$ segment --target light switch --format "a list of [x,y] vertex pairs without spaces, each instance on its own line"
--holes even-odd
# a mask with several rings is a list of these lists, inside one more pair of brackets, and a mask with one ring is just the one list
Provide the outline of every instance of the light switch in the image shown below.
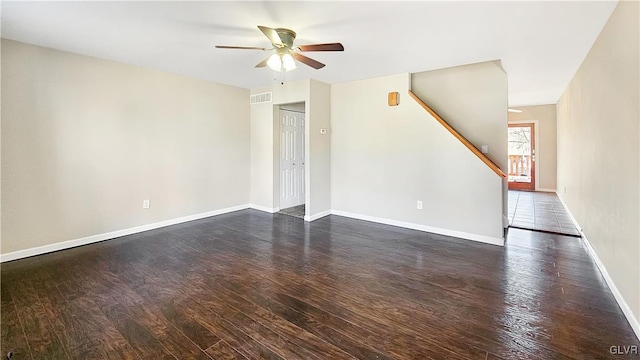
[[481,148],[481,152],[485,154],[489,153],[488,152],[488,145],[482,145]]

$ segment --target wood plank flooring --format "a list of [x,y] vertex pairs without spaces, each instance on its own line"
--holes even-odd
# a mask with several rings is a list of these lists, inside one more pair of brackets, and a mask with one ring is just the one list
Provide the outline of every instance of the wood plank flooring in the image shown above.
[[610,353],[610,347],[640,345],[580,239],[511,228],[505,248],[335,216],[324,217],[310,224],[290,216],[245,210],[45,255],[1,264],[1,352],[14,351],[14,359],[443,359],[574,359],[625,358]]

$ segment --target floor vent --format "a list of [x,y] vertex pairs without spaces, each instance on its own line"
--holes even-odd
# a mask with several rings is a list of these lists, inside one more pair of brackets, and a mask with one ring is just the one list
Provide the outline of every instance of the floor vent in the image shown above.
[[272,102],[272,92],[266,92],[264,93],[254,94],[250,96],[250,104],[252,104],[267,103]]

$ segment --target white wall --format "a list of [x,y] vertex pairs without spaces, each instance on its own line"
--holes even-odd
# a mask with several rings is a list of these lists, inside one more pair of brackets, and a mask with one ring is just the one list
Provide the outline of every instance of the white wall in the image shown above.
[[[502,244],[502,179],[498,176],[416,103],[408,94],[410,79],[409,73],[332,85],[331,92],[331,155],[331,207],[339,213],[364,218],[375,218],[438,232],[494,243]],[[387,105],[387,92],[400,92],[400,106],[391,107]],[[423,201],[423,210],[416,210],[417,200]],[[506,112],[503,128],[506,135]],[[504,98],[506,110],[506,92]]]
[[613,283],[614,295],[618,290],[624,304],[628,305],[627,315],[635,317],[634,329],[640,337],[640,229],[640,45],[640,4],[636,1],[621,1],[616,8],[558,103],[558,193],[580,225]]
[[[310,85],[310,92],[309,113],[311,116],[308,126],[307,141],[309,148],[307,154],[310,165],[307,180],[309,192],[309,205],[308,220],[312,219],[320,215],[326,215],[331,208],[331,86],[322,82],[311,80]],[[326,129],[327,133],[323,136],[320,132],[321,129]]]
[[[162,72],[20,43],[2,39],[2,135],[2,254],[12,252],[245,204],[249,202],[249,91]],[[143,198],[151,201],[151,209],[142,210]]]
[[[309,80],[304,80],[271,87],[251,90],[251,94],[272,92],[272,102],[250,105],[251,137],[251,165],[250,169],[251,201],[252,206],[263,210],[274,211],[278,209],[279,205],[277,177],[279,164],[275,160],[277,158],[279,130],[277,121],[278,117],[278,108],[280,104],[285,104],[302,102],[307,103],[308,99]],[[308,114],[304,114],[307,122],[308,122]]]
[[[484,145],[488,145],[488,157],[496,163],[504,173],[508,173],[507,118],[508,97],[507,76],[498,60],[417,73],[412,75],[411,88],[421,99],[462,135],[479,149]],[[508,212],[507,183],[506,178],[503,182],[503,214],[506,221]],[[509,224],[504,222],[505,227]]]
[[254,208],[267,211],[277,211],[279,207],[279,164],[277,160],[279,152],[279,129],[278,116],[280,104],[305,102],[305,115],[307,131],[305,135],[306,199],[306,219],[311,220],[330,210],[330,175],[330,136],[319,134],[320,128],[327,128],[330,123],[329,117],[330,101],[330,86],[314,80],[303,80],[270,87],[251,90],[251,94],[272,92],[272,102],[251,105],[251,203]]
[[481,145],[488,145],[489,149],[488,155],[505,173],[508,167],[507,140],[507,77],[499,62],[492,61],[416,73],[412,74],[411,83],[412,90],[439,115],[480,150]]

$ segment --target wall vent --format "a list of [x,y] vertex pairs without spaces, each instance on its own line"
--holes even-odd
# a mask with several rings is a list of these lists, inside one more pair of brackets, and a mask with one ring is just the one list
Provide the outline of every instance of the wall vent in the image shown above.
[[264,92],[266,93],[262,93],[250,95],[250,104],[252,104],[267,103],[272,102],[272,92]]

